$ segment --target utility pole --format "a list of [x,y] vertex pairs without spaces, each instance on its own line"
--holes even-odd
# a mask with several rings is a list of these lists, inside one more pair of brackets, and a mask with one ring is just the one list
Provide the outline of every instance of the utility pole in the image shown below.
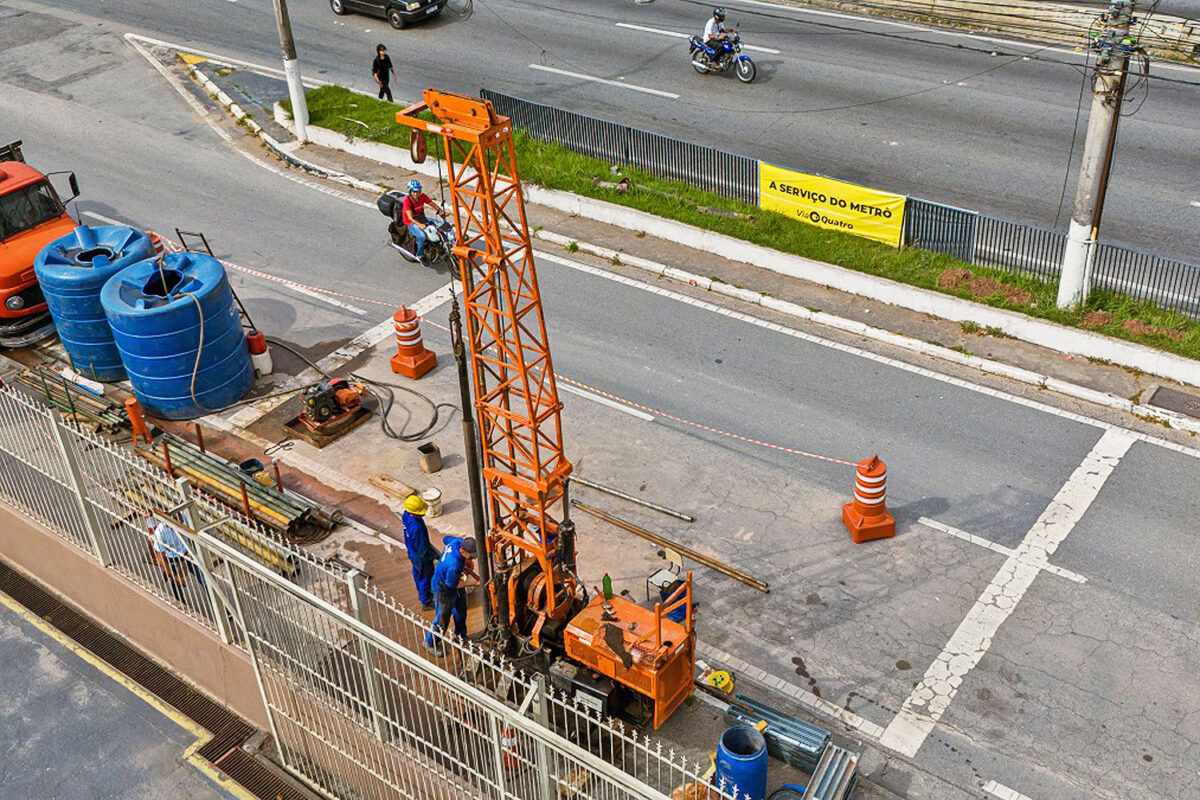
[[292,109],[296,136],[301,143],[308,141],[307,133],[308,113],[305,95],[286,0],[274,0],[274,7],[284,67]]
[[1115,147],[1116,135],[1132,46],[1129,35],[1133,19],[1133,0],[1111,0],[1104,18],[1106,29],[1091,46],[1099,51],[1095,68],[1092,103],[1071,220],[1062,265],[1057,300],[1058,308],[1075,308],[1087,299],[1090,270]]

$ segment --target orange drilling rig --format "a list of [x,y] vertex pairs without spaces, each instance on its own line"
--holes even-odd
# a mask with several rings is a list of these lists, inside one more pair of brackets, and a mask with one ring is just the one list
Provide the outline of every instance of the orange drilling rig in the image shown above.
[[[476,418],[479,474],[487,523],[477,514],[476,526],[485,533],[480,562],[489,630],[502,645],[543,653],[551,676],[574,686],[579,699],[598,702],[608,714],[619,710],[608,705],[605,685],[634,692],[653,704],[653,727],[658,728],[692,691],[695,654],[691,575],[674,595],[650,609],[623,597],[588,593],[576,570],[575,530],[568,516],[567,490],[572,467],[564,452],[559,399],[528,228],[510,120],[496,112],[486,100],[426,89],[423,101],[397,113],[397,123],[412,128],[412,158],[424,161],[427,135],[440,139],[456,233],[455,255],[465,311],[465,331],[454,334],[460,364],[469,360],[471,396]],[[668,613],[684,608],[683,623],[668,620]],[[455,306],[451,326],[459,325]]]

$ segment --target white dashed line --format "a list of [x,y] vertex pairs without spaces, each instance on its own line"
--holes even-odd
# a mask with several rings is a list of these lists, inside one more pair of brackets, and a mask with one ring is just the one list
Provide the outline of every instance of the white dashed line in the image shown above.
[[[930,518],[922,517],[917,521],[922,525],[979,546],[1010,558],[1019,556],[1015,550],[970,533],[963,531]],[[1083,576],[1069,570],[1046,563],[1042,564],[1030,561],[1025,561],[1030,565],[1080,584],[1086,583],[1087,579]]]
[[1031,800],[1033,799],[994,780],[989,780],[983,787],[984,791],[1001,800]]
[[529,68],[538,71],[546,72],[587,81],[623,88],[669,99],[679,99],[678,94],[627,83],[621,80],[612,80],[589,75],[536,64],[528,64]]
[[1020,545],[1001,567],[903,705],[901,710],[889,725],[880,741],[882,745],[910,757],[914,757],[951,703],[963,681],[988,651],[1000,627],[1012,613],[1041,570],[1095,500],[1106,481],[1136,439],[1124,431],[1110,429],[1106,431],[1033,525]]
[[576,395],[648,422],[653,422],[656,417],[639,410],[579,388],[560,382],[557,387],[562,391]]
[[[617,27],[645,32],[675,38],[682,38],[686,39],[690,38],[690,34],[682,32],[672,31],[626,23],[616,23]],[[781,51],[772,48],[743,44],[742,49],[778,55]]]

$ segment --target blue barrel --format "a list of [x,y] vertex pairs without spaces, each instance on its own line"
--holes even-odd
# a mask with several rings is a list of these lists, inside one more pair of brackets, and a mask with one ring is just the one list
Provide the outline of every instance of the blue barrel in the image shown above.
[[720,788],[724,779],[724,788],[728,793],[736,786],[739,798],[745,797],[751,800],[765,800],[768,768],[768,753],[765,737],[751,725],[739,724],[730,727],[721,735],[717,751],[715,783]]
[[35,273],[61,340],[74,369],[83,375],[102,382],[124,381],[126,374],[100,299],[101,290],[110,277],[126,267],[153,255],[153,244],[144,232],[126,226],[80,227],[75,231],[48,244],[37,255],[34,265]]
[[206,254],[186,252],[166,255],[161,266],[154,258],[135,263],[111,278],[102,290],[101,301],[135,395],[149,414],[168,419],[192,419],[239,401],[253,385],[254,371],[233,294],[221,262]]

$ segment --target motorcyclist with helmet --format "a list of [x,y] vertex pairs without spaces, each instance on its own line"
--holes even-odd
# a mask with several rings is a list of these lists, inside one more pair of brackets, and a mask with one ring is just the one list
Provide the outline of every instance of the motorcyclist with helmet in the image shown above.
[[412,237],[417,258],[424,264],[427,239],[425,228],[429,223],[425,213],[425,207],[430,206],[445,219],[446,214],[443,208],[422,191],[422,183],[414,179],[407,184],[407,192],[402,203],[397,207],[399,219],[397,221],[401,227],[406,228]]
[[728,32],[724,24],[726,17],[726,10],[722,7],[717,7],[710,18],[706,22],[703,33],[703,42],[711,51],[711,56],[719,59],[722,49],[724,40],[728,37]]

